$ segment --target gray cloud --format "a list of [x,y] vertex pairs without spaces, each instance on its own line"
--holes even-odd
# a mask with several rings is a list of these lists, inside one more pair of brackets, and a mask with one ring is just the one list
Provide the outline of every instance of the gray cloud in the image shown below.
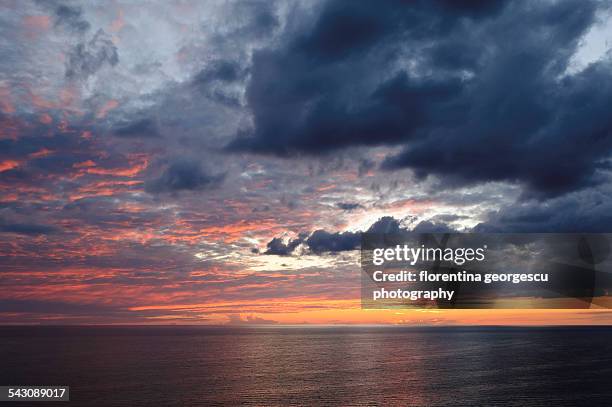
[[306,239],[307,235],[302,234],[298,238],[290,240],[286,243],[280,238],[273,238],[267,245],[267,249],[263,254],[270,255],[281,255],[279,256],[289,255]]
[[230,150],[273,154],[286,157],[301,154],[317,155],[354,146],[399,145],[404,147],[403,152],[389,156],[382,168],[389,170],[411,168],[420,179],[432,174],[452,185],[469,185],[493,181],[518,182],[525,186],[525,197],[550,198],[602,183],[601,170],[610,168],[608,159],[612,151],[612,122],[608,113],[612,98],[611,62],[604,58],[574,75],[566,72],[582,38],[595,23],[598,8],[606,8],[606,3],[573,0],[539,3],[525,1],[485,2],[430,1],[367,3],[336,0],[327,2],[308,24],[288,30],[288,39],[279,46],[256,51],[246,97],[254,119],[252,128],[239,134],[229,146]]
[[335,204],[338,208],[346,211],[350,211],[364,207],[360,204],[358,203],[344,202],[339,202]]
[[[299,238],[292,240],[285,244],[280,238],[274,238],[267,244],[268,250],[263,254],[284,255],[288,255],[292,253],[299,244],[304,243],[309,250],[315,254],[335,253],[359,249],[361,242],[361,236],[362,232],[331,232],[321,229],[312,232],[310,235],[301,234]],[[457,231],[440,220],[434,221],[422,221],[411,229],[402,226],[400,221],[390,216],[386,216],[379,219],[363,232],[367,233],[384,234],[399,234],[408,232],[427,233],[452,233]]]
[[65,5],[59,5],[55,11],[55,27],[62,27],[74,32],[81,34],[87,32],[90,27],[90,23],[84,19],[81,7],[76,6],[76,7]]
[[85,79],[92,75],[105,66],[114,66],[118,64],[119,60],[118,52],[109,35],[105,33],[103,29],[99,29],[93,37],[88,42],[81,42],[74,47],[67,56],[66,69],[66,77],[70,78]]
[[531,200],[505,205],[500,209],[491,213],[486,221],[479,224],[474,228],[474,232],[501,232],[544,233],[561,232],[570,233],[609,233],[612,229],[612,204],[609,197],[612,192],[609,186],[599,189],[590,189],[550,200],[544,204],[536,200]]
[[196,75],[193,83],[200,86],[209,84],[214,81],[225,82],[234,82],[244,78],[246,74],[243,67],[238,62],[232,61],[216,61],[209,64]]
[[158,178],[151,180],[146,183],[146,191],[152,193],[177,192],[181,191],[210,189],[219,185],[224,180],[224,175],[213,175],[205,172],[199,163],[192,161],[181,161],[170,164]]
[[119,137],[130,138],[136,137],[143,138],[150,138],[159,137],[160,135],[158,127],[154,120],[147,118],[146,119],[138,120],[128,124],[116,126],[113,130],[113,134]]

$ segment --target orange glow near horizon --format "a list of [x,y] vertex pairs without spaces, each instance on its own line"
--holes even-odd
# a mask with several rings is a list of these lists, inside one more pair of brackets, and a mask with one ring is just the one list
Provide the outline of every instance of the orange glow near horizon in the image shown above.
[[[194,315],[177,311],[171,306],[167,313],[161,313],[136,322],[147,324],[159,324],[162,320],[167,324],[222,325],[231,323],[231,316],[239,316],[246,326],[253,323],[265,325],[377,325],[408,326],[545,326],[568,325],[612,325],[612,314],[610,310],[597,309],[575,310],[571,309],[535,310],[492,309],[488,310],[428,310],[424,309],[394,310],[365,310],[358,308],[340,308],[284,312],[280,310],[272,313],[264,312],[239,312],[214,314],[210,316],[204,313],[194,313],[201,316],[201,321],[194,320]],[[158,312],[160,307],[154,307]]]
[[[161,315],[149,319],[155,321],[162,319],[169,321],[175,319],[177,323],[189,319],[194,315],[213,315],[203,324],[227,324],[229,315],[239,315],[248,323],[247,316],[256,321],[269,321],[269,324],[292,325],[397,325],[417,326],[422,325],[578,325],[612,325],[612,311],[608,309],[443,309],[361,309],[359,300],[350,299],[344,300],[332,300],[303,298],[294,300],[279,300],[275,302],[260,300],[243,303],[222,302],[218,303],[163,305],[153,305],[132,307],[129,311],[158,311]],[[230,312],[241,308],[254,310],[251,312]],[[199,323],[191,319],[190,323]]]

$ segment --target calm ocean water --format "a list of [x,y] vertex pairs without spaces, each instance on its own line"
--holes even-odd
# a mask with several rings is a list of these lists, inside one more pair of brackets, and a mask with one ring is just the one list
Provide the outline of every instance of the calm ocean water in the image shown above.
[[71,402],[57,405],[100,406],[202,406],[226,405],[287,406],[291,405],[330,406],[400,405],[405,406],[559,406],[563,405],[612,406],[612,327],[565,328],[291,328],[85,327],[0,327],[0,385],[70,385]]

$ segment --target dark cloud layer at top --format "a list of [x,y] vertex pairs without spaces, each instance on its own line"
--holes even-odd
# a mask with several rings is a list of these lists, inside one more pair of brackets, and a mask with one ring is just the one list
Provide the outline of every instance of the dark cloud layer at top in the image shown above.
[[612,123],[608,109],[612,101],[612,72],[609,61],[602,60],[573,75],[565,74],[581,38],[594,22],[598,2],[566,0],[556,2],[536,3],[524,1],[496,2],[419,1],[355,2],[338,0],[326,3],[312,25],[307,25],[281,47],[255,52],[247,97],[254,119],[254,128],[233,141],[228,148],[288,156],[299,153],[318,154],[355,145],[399,144],[406,147],[403,152],[386,160],[384,169],[411,168],[420,176],[435,174],[452,183],[459,184],[493,181],[521,182],[528,187],[526,196],[551,197],[600,183],[599,170],[606,167],[612,148]]

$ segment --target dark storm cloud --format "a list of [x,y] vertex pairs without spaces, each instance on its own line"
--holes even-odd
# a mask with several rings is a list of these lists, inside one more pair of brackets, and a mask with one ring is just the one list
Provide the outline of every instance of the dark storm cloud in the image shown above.
[[208,65],[207,67],[203,69],[195,76],[194,81],[195,85],[206,85],[213,81],[228,82],[234,82],[244,78],[246,73],[239,63],[232,61],[218,61]]
[[130,138],[136,137],[145,138],[152,138],[160,136],[159,130],[157,124],[152,120],[147,118],[147,119],[138,120],[134,122],[116,127],[113,131],[113,134],[119,137]]
[[190,190],[199,190],[211,188],[218,186],[222,181],[225,175],[213,175],[205,172],[198,162],[190,161],[180,161],[171,164],[167,167],[160,177],[147,182],[145,188],[147,192],[154,193],[174,192]]
[[366,232],[369,233],[398,233],[403,230],[400,225],[400,222],[394,218],[390,216],[386,216],[381,218],[372,224]]
[[[320,229],[309,234],[302,234],[296,239],[290,240],[286,243],[280,238],[273,238],[267,245],[267,250],[262,254],[271,255],[291,255],[299,245],[304,243],[311,253],[318,254],[335,253],[354,250],[358,249],[361,243],[361,232],[332,232]],[[400,225],[400,221],[390,216],[386,216],[379,219],[368,228],[364,233],[391,234],[399,234],[412,231]],[[450,233],[457,231],[441,221],[422,221],[411,230],[420,233]]]
[[[354,250],[360,247],[361,239],[361,232],[330,232],[323,230],[315,230],[306,240],[306,244],[313,253],[320,254],[328,252],[337,252]],[[381,218],[371,225],[365,232],[370,233],[399,233],[406,230],[401,227],[399,221],[389,215]]]
[[248,73],[247,69],[243,67],[239,61],[222,60],[211,62],[196,75],[193,80],[193,85],[197,90],[205,95],[210,99],[221,104],[232,107],[238,107],[241,103],[238,95],[225,87],[234,85],[235,83],[244,81]]
[[109,35],[104,32],[101,28],[89,41],[79,42],[69,53],[67,57],[66,68],[66,77],[71,78],[86,79],[106,65],[111,67],[117,65],[119,58],[116,46],[113,43]]
[[444,223],[438,222],[426,221],[422,221],[413,228],[413,232],[420,233],[450,233],[457,232],[452,228]]
[[534,200],[504,206],[498,211],[491,213],[487,221],[479,224],[474,228],[474,232],[506,232],[529,233],[553,232],[576,233],[610,233],[612,229],[612,204],[609,198],[612,191],[608,188],[598,191],[593,189],[550,200],[544,204]]
[[[526,195],[550,197],[603,182],[598,171],[609,168],[608,160],[612,147],[612,123],[608,107],[612,101],[612,78],[609,65],[595,64],[575,76],[561,79],[559,85],[543,84],[555,78],[540,78],[530,84],[516,84],[514,88],[506,91],[506,106],[500,106],[496,103],[483,107],[477,115],[483,119],[467,126],[463,132],[442,134],[414,145],[386,162],[386,168],[412,167],[419,176],[434,173],[453,179],[459,177],[458,181],[473,181],[502,180],[526,182],[530,188]],[[517,79],[508,77],[497,79],[502,83]],[[533,92],[537,92],[529,99],[524,92]],[[538,74],[534,72],[526,75],[533,78]]]
[[267,245],[267,249],[263,254],[272,255],[289,255],[303,242],[307,235],[300,235],[298,238],[290,240],[286,243],[280,238],[273,238]]
[[436,215],[433,219],[440,222],[452,222],[457,221],[463,219],[467,219],[468,217],[464,215],[450,214],[441,214],[440,215]]
[[241,41],[245,39],[260,39],[269,36],[280,24],[276,12],[274,2],[263,0],[264,1],[253,0],[251,1],[240,1],[232,4],[231,9],[232,21],[238,21],[242,22],[239,28],[232,34]]
[[89,22],[84,19],[82,15],[82,11],[81,7],[74,7],[66,5],[59,5],[55,11],[55,27],[63,27],[71,31],[78,33],[83,33],[89,30],[90,26]]
[[[267,244],[268,250],[263,254],[282,255],[288,255],[292,253],[299,244],[304,243],[312,253],[316,254],[335,253],[354,250],[358,249],[361,244],[361,236],[362,232],[331,232],[321,229],[312,232],[311,236],[301,234],[298,238],[285,243],[279,238],[274,238]],[[409,232],[424,233],[456,233],[456,230],[440,220],[432,221],[433,220],[422,221],[413,228],[409,229],[401,225],[400,221],[390,216],[386,216],[381,218],[371,225],[364,233],[387,234],[400,234]]]
[[360,233],[356,232],[337,232],[333,233],[323,230],[317,230],[305,241],[308,247],[313,253],[320,254],[326,252],[337,252],[355,250],[360,244]]
[[[325,5],[313,27],[298,35],[284,47],[276,50],[263,50],[254,55],[251,81],[247,90],[248,103],[254,113],[255,125],[254,132],[247,137],[238,139],[229,147],[284,155],[296,152],[316,153],[350,145],[361,144],[371,145],[399,142],[411,137],[421,127],[434,121],[433,116],[440,110],[457,110],[455,106],[446,106],[462,88],[458,77],[412,78],[402,71],[379,84],[381,75],[389,76],[390,65],[395,62],[401,49],[399,42],[438,38],[451,32],[459,18],[482,14],[479,8],[495,10],[494,2],[474,6],[474,10],[449,5],[445,2],[420,2],[406,3],[390,1],[375,4],[366,2],[330,1]],[[445,115],[438,114],[437,119],[443,119]]]
[[243,133],[229,145],[229,149],[289,156],[299,153],[319,154],[354,145],[404,145],[404,151],[385,160],[384,169],[411,168],[420,178],[435,173],[447,182],[461,185],[494,180],[524,183],[528,187],[525,196],[552,197],[600,183],[599,170],[610,166],[605,162],[612,150],[612,117],[609,113],[612,96],[612,70],[609,61],[602,60],[575,74],[565,73],[581,39],[594,22],[598,3],[591,1],[563,0],[556,2],[458,2],[454,1],[376,2],[331,1],[326,3],[312,24],[306,24],[281,47],[255,52],[246,98],[254,119],[254,128]]

